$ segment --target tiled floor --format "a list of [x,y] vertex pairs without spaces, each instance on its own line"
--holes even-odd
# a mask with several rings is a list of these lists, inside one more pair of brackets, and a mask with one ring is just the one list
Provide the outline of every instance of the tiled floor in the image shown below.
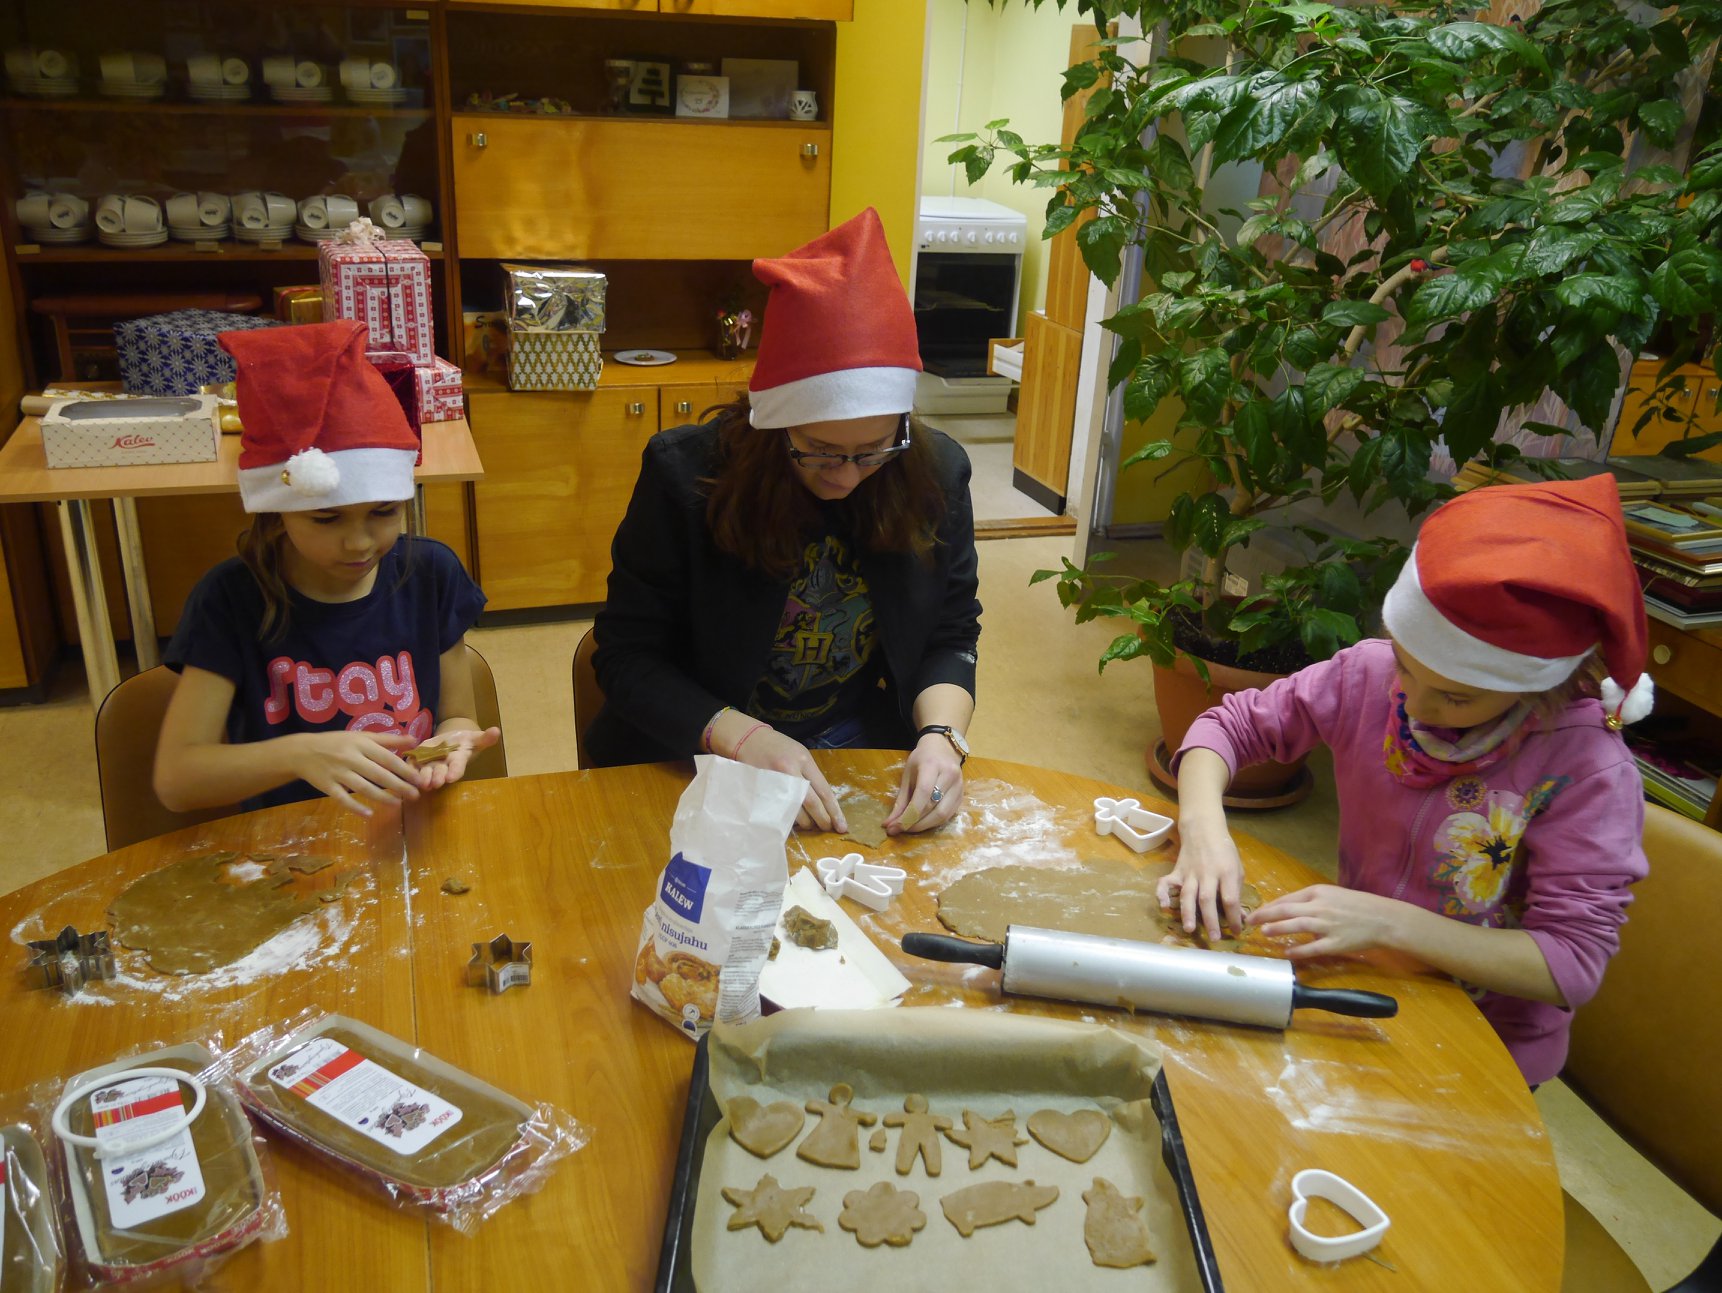
[[[1095,662],[1117,629],[1103,622],[1074,626],[1047,585],[1028,587],[1035,569],[1057,566],[1069,539],[1018,539],[980,544],[983,626],[978,714],[970,736],[979,754],[1063,768],[1141,792],[1152,792],[1142,773],[1142,753],[1157,734],[1148,670],[1137,663],[1096,672]],[[11,754],[0,804],[0,893],[103,851],[100,805],[92,753],[90,705],[77,669],[62,669],[50,704],[0,711],[0,747]],[[1617,1138],[1558,1080],[1537,1093],[1569,1189],[1624,1241],[1655,1287],[1664,1288],[1692,1269],[1722,1225]],[[586,622],[477,630],[471,640],[488,657],[498,681],[511,775],[525,775],[574,767],[569,664]],[[1328,765],[1317,758],[1317,792],[1296,808],[1239,820],[1238,826],[1331,875],[1336,813]],[[1165,551],[1152,545],[1126,545],[1118,564],[1167,577]]]
[[969,455],[972,469],[971,495],[975,519],[979,522],[1053,517],[1054,512],[1015,488],[1012,457],[1016,423],[1015,414],[936,414],[922,417],[923,423],[944,432],[961,443]]

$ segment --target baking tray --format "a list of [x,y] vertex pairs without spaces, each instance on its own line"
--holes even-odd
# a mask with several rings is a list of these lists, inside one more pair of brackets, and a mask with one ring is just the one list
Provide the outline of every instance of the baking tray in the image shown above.
[[[656,1293],[697,1293],[692,1271],[691,1257],[694,1205],[707,1142],[722,1115],[710,1088],[708,1036],[701,1036],[695,1052],[655,1284]],[[1207,1293],[1223,1293],[1224,1287],[1164,1068],[1154,1079],[1150,1100],[1161,1127],[1162,1158],[1172,1178],[1191,1243],[1198,1274]]]

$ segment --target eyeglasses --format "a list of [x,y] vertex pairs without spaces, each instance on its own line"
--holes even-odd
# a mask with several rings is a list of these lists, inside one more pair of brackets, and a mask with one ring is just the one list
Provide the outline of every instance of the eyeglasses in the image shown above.
[[899,440],[888,448],[852,454],[814,453],[797,449],[786,429],[785,437],[788,454],[797,465],[815,471],[833,471],[851,462],[859,468],[867,469],[880,466],[906,451],[911,445],[908,414],[904,414],[898,433]]

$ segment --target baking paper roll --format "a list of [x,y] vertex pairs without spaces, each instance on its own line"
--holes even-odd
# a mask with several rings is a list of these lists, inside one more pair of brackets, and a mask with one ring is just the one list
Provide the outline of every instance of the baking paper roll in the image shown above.
[[386,62],[377,62],[372,64],[370,71],[370,84],[372,88],[381,89],[392,89],[398,82],[398,72],[393,64]]
[[109,194],[100,198],[96,206],[95,222],[101,230],[111,233],[123,232],[125,227],[125,213],[124,200],[120,195]]
[[324,80],[324,72],[322,67],[314,61],[301,61],[296,65],[295,74],[296,84],[302,88],[313,88],[321,86]]
[[250,65],[245,59],[238,57],[224,57],[221,62],[221,80],[229,85],[237,86],[248,83],[251,73]]

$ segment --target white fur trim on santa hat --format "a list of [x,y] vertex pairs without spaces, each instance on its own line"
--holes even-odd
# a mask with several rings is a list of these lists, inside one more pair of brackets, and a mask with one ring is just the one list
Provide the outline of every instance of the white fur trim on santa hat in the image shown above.
[[762,428],[784,428],[822,422],[910,412],[913,405],[916,370],[902,367],[870,367],[837,370],[749,392],[751,425]]
[[[239,470],[238,479],[244,508],[248,513],[313,511],[371,502],[407,501],[414,496],[413,472],[417,450],[377,448],[361,448],[327,453],[312,449],[295,455],[286,462]],[[310,471],[309,485],[304,473]]]
[[1618,720],[1621,725],[1634,723],[1648,716],[1654,707],[1654,685],[1649,673],[1640,674],[1630,691],[1625,692],[1613,678],[1605,678],[1601,684],[1601,698],[1607,717]]
[[1383,605],[1383,620],[1388,632],[1417,662],[1455,682],[1496,691],[1531,693],[1546,690],[1565,682],[1588,655],[1546,658],[1520,654],[1478,639],[1446,618],[1426,596],[1416,570],[1417,556],[1415,547]]

